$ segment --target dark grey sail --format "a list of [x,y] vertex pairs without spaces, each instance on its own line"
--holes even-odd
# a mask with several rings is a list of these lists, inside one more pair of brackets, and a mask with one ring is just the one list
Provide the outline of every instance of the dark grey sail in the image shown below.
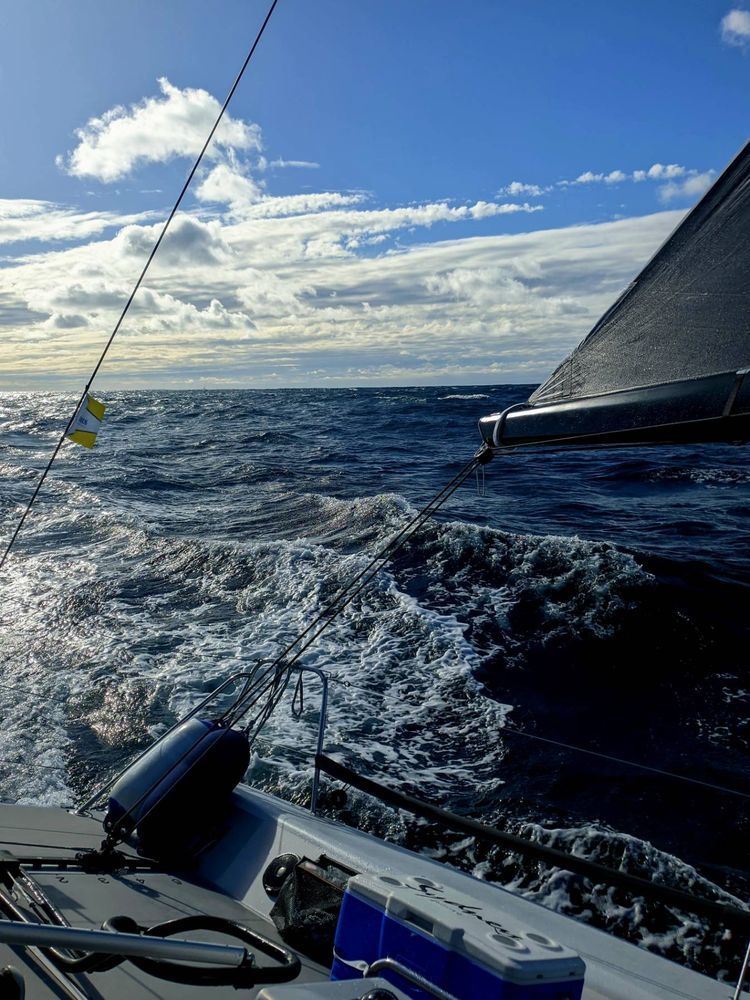
[[747,440],[750,436],[750,346],[750,146],[749,142],[582,342],[523,405],[482,419],[479,427],[486,442],[494,447],[537,443],[594,444],[720,440]]

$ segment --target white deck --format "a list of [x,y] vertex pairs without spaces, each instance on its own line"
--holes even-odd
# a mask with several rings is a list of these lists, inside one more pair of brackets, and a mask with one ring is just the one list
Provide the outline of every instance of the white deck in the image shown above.
[[596,929],[556,913],[491,884],[477,880],[450,867],[383,842],[371,836],[315,816],[305,810],[242,785],[235,794],[236,810],[231,832],[201,860],[200,873],[213,886],[236,897],[258,913],[268,912],[269,903],[260,883],[260,873],[251,859],[261,856],[271,857],[287,852],[316,857],[323,853],[357,871],[423,876],[465,892],[470,878],[470,892],[487,905],[492,905],[574,950],[587,962],[584,1000],[731,1000],[733,987],[710,979]]
[[[200,856],[195,868],[133,875],[93,875],[39,870],[33,876],[72,926],[92,928],[117,913],[126,913],[149,925],[184,913],[205,912],[249,922],[268,937],[275,936],[269,916],[272,903],[261,884],[266,864],[277,855],[289,852],[316,859],[322,854],[358,872],[424,877],[467,894],[510,920],[518,920],[576,951],[586,962],[585,1000],[730,1000],[733,989],[564,916],[444,865],[323,818],[242,785],[233,796],[233,811],[224,836]],[[59,810],[0,805],[0,846],[18,858],[73,857],[77,851],[99,847],[102,834],[99,822]],[[116,1000],[168,1000],[191,996],[239,995],[235,990],[178,986],[153,979],[126,963],[113,970],[85,977],[86,996]],[[12,963],[28,977],[27,997],[66,997],[53,982],[39,977],[39,968],[23,953],[0,946],[0,966]],[[283,987],[282,996],[305,998],[312,984],[326,996],[327,970],[304,959],[301,978]],[[250,998],[258,989],[242,992]]]

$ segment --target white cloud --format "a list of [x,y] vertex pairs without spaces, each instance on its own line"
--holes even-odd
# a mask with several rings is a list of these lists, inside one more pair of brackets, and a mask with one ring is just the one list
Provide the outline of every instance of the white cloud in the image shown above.
[[529,287],[516,277],[512,276],[507,267],[498,266],[472,268],[460,267],[433,275],[428,275],[424,280],[425,288],[437,298],[445,297],[455,301],[468,303],[481,309],[502,309],[516,312],[525,304],[538,311],[542,304],[538,301],[534,302],[534,294]]
[[688,172],[685,167],[677,164],[673,164],[663,165],[659,163],[654,163],[646,172],[646,176],[651,179],[672,179],[683,176]]
[[260,219],[296,215],[313,214],[331,209],[361,204],[367,200],[367,195],[361,192],[348,193],[332,192],[319,192],[321,193],[300,194],[277,197],[265,196],[255,203],[245,208],[242,214],[244,218]]
[[[95,329],[112,324],[130,292],[130,285],[124,281],[117,282],[101,277],[67,282],[61,275],[57,284],[29,289],[27,296],[28,307],[36,312],[46,312],[50,315],[40,326],[51,331],[85,327]],[[204,308],[182,300],[169,293],[142,287],[131,309],[131,326],[124,331],[126,337],[133,327],[139,332],[179,332],[224,330],[229,329],[248,331],[253,325],[248,315],[241,311],[227,309],[217,298],[212,298]]]
[[[511,198],[460,203],[446,200],[382,208],[364,191],[322,191],[276,197],[266,193],[267,170],[315,166],[307,161],[264,158],[259,127],[228,118],[195,190],[199,211],[177,215],[120,334],[127,350],[114,351],[103,376],[114,384],[185,384],[226,378],[233,384],[293,384],[314,379],[357,383],[375,380],[454,377],[541,378],[593,323],[674,224],[677,212],[603,225],[509,235],[467,236],[476,222],[486,234],[491,220],[537,214],[544,206],[532,202],[555,188],[515,181],[502,190]],[[80,376],[82,358],[96,356],[132,287],[133,274],[150,251],[159,229],[148,217],[83,212],[42,202],[0,202],[0,238],[68,239],[79,244],[6,259],[1,313],[0,382],[25,385],[53,370],[58,378]],[[115,108],[79,129],[77,146],[62,164],[70,173],[112,182],[145,163],[195,155],[218,110],[218,102],[204,90],[179,89],[162,79],[160,95],[127,108]],[[655,164],[647,170],[581,174],[574,183],[616,185],[628,180],[698,184],[698,173],[678,166]],[[449,239],[450,224],[459,224],[462,239]]]
[[222,162],[216,166],[205,176],[196,189],[195,194],[198,199],[205,202],[222,203],[229,204],[235,209],[240,210],[245,206],[257,201],[262,196],[262,188],[251,178],[236,166]]
[[580,184],[585,184],[599,182],[604,179],[604,175],[600,173],[596,174],[591,171],[587,171],[580,175],[571,183]]
[[441,222],[456,222],[470,219],[474,220],[509,214],[530,213],[542,210],[542,206],[513,203],[501,203],[478,201],[472,205],[452,205],[447,201],[435,202],[392,209],[368,209],[346,210],[347,206],[361,205],[368,197],[362,193],[348,194],[327,193],[263,199],[242,215],[246,219],[275,218],[283,215],[297,216],[297,220],[290,218],[287,232],[306,230],[321,236],[325,230],[339,238],[365,233],[370,235],[418,226],[430,227]]
[[74,241],[88,239],[107,230],[150,218],[152,213],[143,213],[126,215],[109,212],[82,212],[60,206],[49,201],[26,199],[0,199],[0,244],[28,241]]
[[525,202],[523,204],[511,203],[492,203],[484,201],[478,201],[468,209],[470,216],[474,219],[482,219],[507,214],[514,214],[518,212],[530,213],[544,210],[542,205],[530,205]]
[[737,47],[746,47],[750,41],[750,12],[743,9],[733,8],[722,19],[720,25],[722,39],[726,44]]
[[[519,199],[540,197],[554,188],[514,181],[500,192],[514,199],[457,204],[449,200],[381,208],[363,191],[325,191],[276,197],[267,193],[259,171],[312,165],[304,161],[264,159],[258,127],[231,120],[196,190],[200,212],[178,214],[122,332],[128,350],[114,352],[103,377],[115,385],[160,383],[297,384],[312,380],[336,383],[449,378],[540,379],[576,343],[676,223],[680,213],[671,212],[599,225],[512,235],[465,236],[474,222],[541,212],[543,206]],[[62,231],[99,242],[29,254],[7,263],[13,280],[0,293],[5,336],[0,348],[0,379],[28,385],[36,372],[80,375],[82,357],[95,355],[130,290],[135,262],[146,258],[158,230],[142,218],[80,212],[40,202],[10,203],[5,226],[39,225],[40,238],[51,239]],[[181,90],[162,80],[162,96],[110,112],[79,130],[79,144],[65,163],[72,173],[111,181],[146,163],[195,154],[219,105],[206,91]],[[654,163],[648,170],[587,172],[558,186],[648,181],[659,184],[666,200],[689,194],[706,177],[679,165]],[[463,239],[449,239],[449,224],[460,223]],[[114,238],[101,238],[108,225],[122,228]]]
[[60,330],[75,329],[89,326],[89,321],[86,316],[78,314],[63,314],[54,312],[43,322],[42,326],[47,329],[54,330]]
[[607,173],[595,173],[591,171],[587,171],[578,176],[573,182],[564,181],[558,183],[562,186],[566,186],[570,184],[583,185],[581,184],[600,183],[610,184],[619,183],[631,179],[630,175],[627,174],[621,170],[617,169]]
[[509,184],[498,191],[498,195],[503,196],[518,197],[523,196],[540,197],[551,190],[550,186],[543,187],[539,185],[526,183],[517,181],[514,181]]
[[715,171],[711,170],[703,173],[692,173],[683,180],[678,182],[674,181],[664,185],[659,190],[659,196],[662,202],[667,203],[676,199],[683,198],[693,199],[703,194],[711,185],[715,177]]
[[[90,119],[86,125],[75,131],[79,143],[67,157],[58,157],[58,166],[75,176],[95,178],[103,182],[111,182],[125,177],[138,165],[151,162],[165,162],[179,156],[196,157],[220,110],[219,102],[205,90],[175,87],[164,77],[158,82],[163,97],[151,97],[129,108],[115,107],[100,117]],[[262,144],[260,127],[225,116],[206,155],[216,157],[228,150],[260,151]]]
[[[494,235],[418,243],[373,254],[346,243],[352,239],[367,246],[393,232],[481,218],[490,202],[458,206],[441,202],[390,209],[347,206],[305,214],[222,220],[179,216],[170,260],[150,275],[121,334],[127,349],[114,352],[103,376],[104,385],[182,384],[207,378],[229,378],[231,384],[366,384],[374,382],[455,379],[540,379],[576,343],[674,225],[679,213],[667,212],[641,219],[516,235]],[[5,317],[16,316],[0,346],[2,384],[28,386],[38,373],[55,371],[57,380],[80,375],[82,357],[94,356],[129,291],[134,259],[154,236],[152,226],[131,227],[112,240],[19,258],[13,265],[14,287],[2,295]]]
[[[416,227],[430,228],[436,225],[472,221],[511,214],[535,213],[542,207],[528,204],[477,202],[472,205],[452,205],[448,202],[437,202],[394,208],[365,209],[358,207],[365,199],[364,195],[342,195],[342,199],[354,199],[354,205],[337,208],[335,194],[325,193],[318,202],[315,196],[292,196],[301,200],[287,206],[287,199],[262,200],[244,211],[234,222],[230,232],[235,243],[242,240],[242,253],[248,259],[258,253],[267,266],[281,266],[300,258],[340,258],[351,255],[363,246],[376,244],[381,236],[410,230]],[[308,211],[304,211],[306,197],[312,199]],[[302,210],[296,214],[290,213],[293,206]],[[313,210],[317,204],[321,210]]]
[[[174,219],[160,248],[156,266],[162,268],[208,265],[224,262],[231,251],[223,236],[220,223],[216,220],[205,222],[180,212]],[[123,228],[112,241],[111,247],[115,254],[144,261],[150,252],[162,227],[161,223],[153,226],[142,226],[130,225]]]
[[[629,181],[640,184],[648,180],[661,182],[668,181],[658,189],[658,196],[662,202],[668,202],[680,197],[694,197],[703,193],[709,186],[716,172],[712,170],[703,172],[674,163],[664,164],[658,162],[645,169],[637,169],[631,172],[616,169],[607,173],[588,170],[580,174],[573,180],[562,180],[557,182],[557,187],[564,188],[597,184],[613,185]],[[683,178],[682,183],[676,183],[677,178]]]
[[319,163],[311,161],[299,160],[286,160],[282,158],[278,158],[270,162],[269,166],[272,168],[288,168],[311,169],[319,169],[320,165]]
[[316,290],[312,284],[306,284],[298,277],[289,274],[283,279],[269,271],[258,268],[248,268],[237,277],[243,282],[237,289],[236,295],[241,304],[253,315],[268,317],[284,317],[301,313],[304,307],[302,299],[316,296]]

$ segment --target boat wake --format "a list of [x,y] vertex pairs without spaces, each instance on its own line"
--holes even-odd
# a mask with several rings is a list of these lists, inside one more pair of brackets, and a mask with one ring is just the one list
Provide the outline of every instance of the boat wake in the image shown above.
[[[750,821],[743,802],[565,748],[573,745],[723,784],[738,783],[746,763],[748,689],[732,651],[743,620],[744,585],[718,578],[711,567],[563,532],[532,533],[473,524],[461,508],[458,518],[428,522],[306,653],[304,662],[324,669],[332,685],[326,750],[357,771],[461,813],[693,891],[744,896],[750,888],[744,849]],[[212,448],[206,428],[188,429],[182,449],[103,460],[109,493],[80,486],[79,453],[65,458],[2,581],[3,655],[11,667],[1,688],[0,787],[6,801],[68,804],[116,769],[226,677],[278,653],[415,513],[414,503],[399,491],[332,497],[342,479],[328,442],[310,449],[311,474],[278,472],[278,437],[258,419],[248,432],[248,449],[268,448],[249,461],[229,460],[219,448],[206,475],[193,472],[196,451]],[[732,966],[738,945],[694,919],[596,887],[565,873],[543,870],[351,795],[342,815],[352,823],[438,857],[712,973]],[[271,719],[257,744],[249,776],[253,784],[300,803],[308,801],[317,724],[317,696],[311,680],[300,719],[285,710]],[[29,491],[29,453],[39,455],[47,445],[24,427],[0,466],[1,502],[6,518]],[[519,479],[532,523],[541,498]],[[517,508],[501,496],[497,502],[511,523],[518,523]],[[507,471],[507,481],[533,473],[520,463]]]

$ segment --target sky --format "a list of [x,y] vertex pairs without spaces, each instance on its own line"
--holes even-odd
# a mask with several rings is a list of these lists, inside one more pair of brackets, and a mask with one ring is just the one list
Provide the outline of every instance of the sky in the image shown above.
[[[585,334],[747,140],[750,115],[750,10],[722,0],[632,0],[627,4],[525,0],[281,0],[210,150],[95,383],[98,388],[212,388],[523,383],[540,382]],[[266,12],[267,0],[130,0],[126,2],[30,0],[0,10],[0,390],[82,389]]]

